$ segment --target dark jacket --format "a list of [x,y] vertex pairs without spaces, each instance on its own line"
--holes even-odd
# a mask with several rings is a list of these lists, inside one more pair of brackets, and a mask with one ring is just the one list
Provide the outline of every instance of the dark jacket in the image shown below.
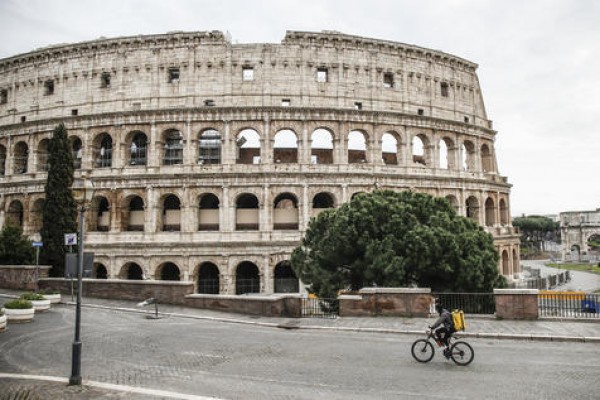
[[449,330],[453,328],[453,322],[451,314],[448,310],[444,309],[442,309],[440,316],[436,321],[431,327],[431,329],[435,329],[441,325],[443,324],[446,329]]

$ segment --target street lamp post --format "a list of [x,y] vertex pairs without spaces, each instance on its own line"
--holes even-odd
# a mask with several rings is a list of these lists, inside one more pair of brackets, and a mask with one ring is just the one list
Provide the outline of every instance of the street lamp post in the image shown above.
[[76,308],[75,331],[74,341],[72,347],[72,370],[68,385],[81,385],[82,380],[81,373],[81,352],[82,344],[80,338],[81,312],[81,299],[82,285],[83,265],[84,243],[84,224],[86,207],[92,200],[94,188],[92,182],[84,175],[80,178],[75,178],[72,187],[73,197],[78,205],[79,215],[79,230],[78,253],[77,282],[77,297]]

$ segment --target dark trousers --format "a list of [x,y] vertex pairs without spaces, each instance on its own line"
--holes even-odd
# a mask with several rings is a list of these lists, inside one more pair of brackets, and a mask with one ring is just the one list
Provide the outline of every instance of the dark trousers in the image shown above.
[[443,343],[445,346],[449,346],[449,342],[448,341],[452,335],[455,331],[453,328],[447,328],[443,326],[442,326],[437,329],[434,332],[439,341]]

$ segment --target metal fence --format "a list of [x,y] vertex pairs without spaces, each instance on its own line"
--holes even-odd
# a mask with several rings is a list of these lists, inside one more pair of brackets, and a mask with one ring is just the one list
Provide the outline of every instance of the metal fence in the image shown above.
[[324,299],[302,298],[302,317],[327,318],[337,318],[339,315],[339,299]]
[[467,314],[495,314],[495,298],[493,293],[431,293],[435,298],[439,300],[440,304],[445,308],[449,310],[456,309],[461,309]]
[[589,318],[600,319],[600,294],[590,294],[582,292],[543,292],[538,295],[538,309],[540,317],[578,318]]

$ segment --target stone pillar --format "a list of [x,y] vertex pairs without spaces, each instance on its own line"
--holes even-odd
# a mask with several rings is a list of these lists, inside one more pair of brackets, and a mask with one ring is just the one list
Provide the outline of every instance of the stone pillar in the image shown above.
[[505,319],[538,319],[538,297],[539,291],[536,289],[494,289],[495,300],[496,304],[496,318]]

